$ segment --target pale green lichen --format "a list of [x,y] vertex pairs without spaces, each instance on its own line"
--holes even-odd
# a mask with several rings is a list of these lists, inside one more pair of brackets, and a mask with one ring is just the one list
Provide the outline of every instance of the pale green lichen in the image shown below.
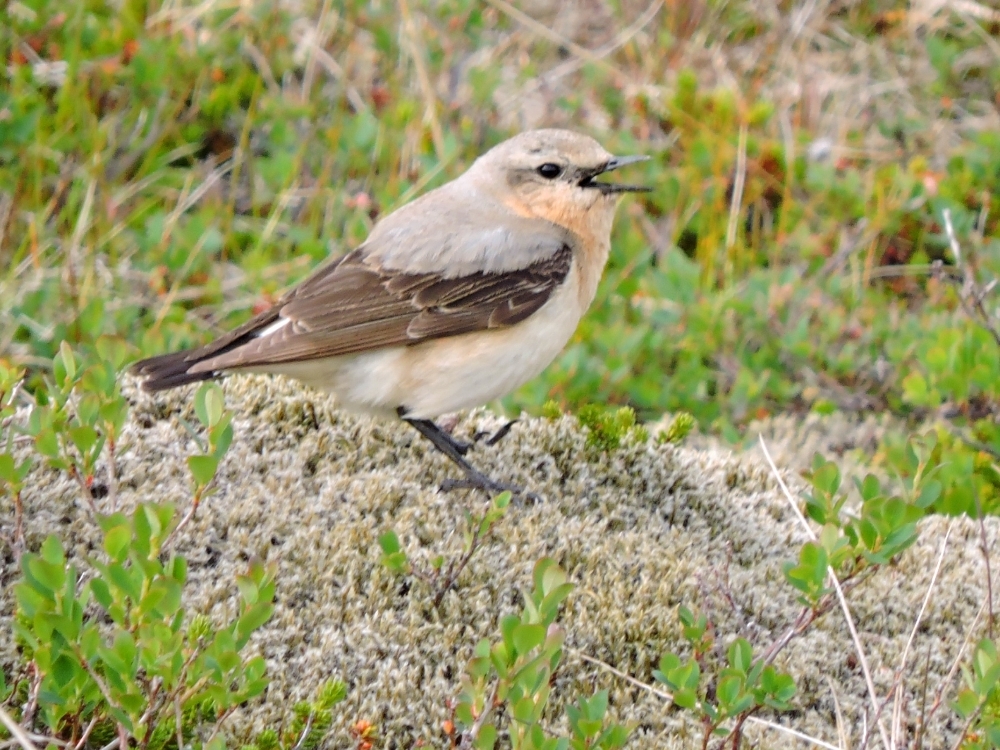
[[[536,559],[553,555],[577,586],[561,617],[569,650],[554,682],[551,724],[560,727],[563,703],[601,687],[611,690],[610,715],[636,726],[630,747],[686,748],[694,746],[701,729],[690,716],[573,654],[585,653],[648,683],[663,651],[679,649],[678,604],[707,613],[720,639],[737,634],[766,645],[790,624],[799,606],[780,569],[805,537],[766,468],[758,459],[647,441],[624,440],[614,451],[594,451],[574,417],[523,418],[497,446],[476,445],[468,456],[482,470],[533,489],[544,500],[514,504],[437,609],[430,588],[417,580],[405,581],[380,565],[379,535],[393,528],[414,564],[461,553],[464,508],[482,513],[488,500],[467,492],[440,493],[437,485],[456,470],[410,427],[344,414],[326,397],[279,378],[238,377],[223,386],[237,436],[219,471],[218,493],[209,498],[177,542],[190,564],[185,599],[189,612],[216,618],[231,612],[236,575],[254,555],[276,566],[276,614],[251,643],[267,660],[271,684],[263,700],[243,708],[228,724],[235,746],[294,719],[292,706],[313,699],[320,686],[336,678],[347,682],[347,697],[332,709],[329,747],[353,747],[350,727],[360,720],[376,725],[377,747],[446,746],[443,728],[463,670],[477,639],[496,636],[499,618],[516,610]],[[928,684],[936,686],[948,670],[981,603],[985,585],[975,523],[932,518],[899,564],[851,593],[852,609],[882,695],[887,691],[931,576],[944,528],[953,524],[949,557],[911,652],[921,657],[905,671],[910,705],[919,705],[925,659],[930,666]],[[149,396],[128,379],[123,388],[133,405],[117,454],[119,505],[129,506],[139,499],[189,503],[190,482],[184,458],[196,449],[179,418],[192,422],[191,389]],[[856,742],[869,701],[843,617],[834,610],[788,648],[778,662],[797,679],[799,713],[779,721],[836,743],[835,696]],[[35,467],[24,493],[28,546],[35,550],[47,533],[58,533],[78,557],[98,549],[99,534],[72,480],[60,473]],[[0,658],[6,665],[17,659],[9,625],[15,572],[8,553],[0,581]],[[503,418],[478,410],[459,420],[455,433],[463,439],[500,428]],[[761,747],[793,747],[788,737],[750,726]],[[940,718],[928,728],[925,747],[943,746],[951,737]],[[998,525],[990,518],[986,528],[995,549]]]

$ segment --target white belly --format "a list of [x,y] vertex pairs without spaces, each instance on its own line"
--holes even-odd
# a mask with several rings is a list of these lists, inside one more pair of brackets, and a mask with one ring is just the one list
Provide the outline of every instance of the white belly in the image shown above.
[[401,405],[412,418],[433,418],[441,414],[482,405],[507,394],[541,373],[561,351],[575,330],[583,311],[576,284],[576,274],[572,274],[541,309],[526,320],[512,327],[432,340],[408,347],[396,347],[358,354],[271,366],[266,371],[282,373],[334,394],[341,406],[350,410],[394,416]]

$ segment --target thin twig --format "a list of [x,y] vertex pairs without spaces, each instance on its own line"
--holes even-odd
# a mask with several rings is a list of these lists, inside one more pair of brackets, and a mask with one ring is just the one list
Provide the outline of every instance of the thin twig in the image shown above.
[[[584,661],[591,663],[637,687],[671,703],[673,702],[673,695],[641,681],[619,670],[603,661],[590,656],[576,649],[566,648],[567,653],[571,654]],[[827,750],[844,750],[844,749],[813,737],[794,729],[753,716],[745,716],[746,721],[789,734]]]
[[300,91],[300,101],[304,103],[308,101],[311,90],[315,80],[316,58],[316,53],[325,44],[327,32],[326,27],[327,18],[330,10],[330,0],[324,0],[314,34],[309,36],[309,42]]
[[977,283],[974,270],[963,259],[961,248],[954,231],[950,209],[943,209],[942,214],[949,245],[955,260],[955,266],[959,269],[962,279],[960,298],[963,308],[971,319],[976,322],[993,337],[997,344],[1000,345],[1000,329],[993,322],[992,317],[984,305],[984,298],[996,286],[996,280],[992,281],[982,288]]
[[109,439],[107,444],[108,448],[108,455],[107,459],[108,465],[108,495],[110,511],[113,515],[117,510],[118,486],[117,467],[115,449],[116,451],[116,444],[114,439]]
[[902,677],[905,671],[909,652],[929,602],[941,569],[949,538],[955,521],[951,520],[948,525],[945,536],[942,540],[937,562],[931,580],[903,651],[890,693],[894,695],[894,700],[891,739],[895,748],[898,744],[899,735],[902,719]]
[[499,680],[494,685],[489,696],[484,704],[483,710],[474,723],[467,732],[463,733],[462,741],[460,746],[461,750],[471,750],[476,739],[477,739],[494,707],[499,687]]
[[842,750],[850,750],[850,743],[849,736],[843,714],[833,681],[827,675],[825,678],[831,691],[831,696],[833,700],[838,737]]
[[804,632],[821,614],[825,614],[828,609],[804,607],[793,624],[789,626],[786,630],[764,653],[762,658],[765,665],[772,663],[778,654],[797,636]]
[[984,515],[978,489],[973,482],[973,495],[975,502],[981,539],[981,550],[984,559],[986,571],[987,595],[987,630],[989,638],[992,639],[994,635],[994,615],[992,589],[992,579],[989,550],[989,546],[987,538],[984,519]]
[[[236,710],[237,706],[231,706],[220,714],[216,719],[216,723],[208,739],[205,743],[206,746],[216,737],[221,730],[224,723],[232,714]],[[299,748],[295,748],[295,750],[299,750]]]
[[439,160],[444,160],[446,151],[442,127],[437,112],[437,100],[425,62],[422,48],[418,41],[420,37],[416,29],[410,10],[408,0],[399,0],[399,6],[403,21],[403,27],[413,61],[418,81],[424,101],[424,118],[430,128],[436,154]]
[[306,723],[298,740],[292,750],[301,750],[308,737],[311,730],[314,717],[314,712],[310,711],[307,717]]
[[87,482],[83,475],[79,472],[75,464],[71,464],[69,471],[71,478],[75,480],[79,486],[84,499],[96,517],[99,512],[96,505],[91,489],[87,484]]
[[312,88],[315,77],[315,69],[317,64],[321,65],[344,89],[347,100],[356,113],[366,112],[370,109],[364,99],[356,88],[350,81],[343,68],[332,55],[325,50],[324,46],[330,33],[327,27],[327,19],[330,9],[330,0],[324,0],[317,26],[314,34],[307,36],[305,40],[308,44],[308,55],[303,76],[300,98],[303,102],[307,101]]
[[32,683],[29,692],[27,704],[22,712],[21,721],[29,726],[33,723],[35,714],[38,706],[38,697],[41,689],[42,675],[35,662],[29,662],[29,670]]
[[935,695],[935,699],[927,714],[929,720],[943,703],[944,693],[952,682],[958,670],[965,652],[971,641],[980,619],[987,606],[987,602],[984,601],[972,623],[968,629],[963,643],[958,652],[948,673],[940,684]]
[[973,723],[979,716],[985,704],[984,700],[969,717],[962,729],[958,735],[956,741],[952,747],[952,750],[959,750],[964,745],[969,730]]
[[797,738],[827,750],[844,750],[846,749],[826,742],[817,738],[813,737],[795,729],[753,716],[748,716],[747,720],[752,723],[756,724],[791,735]]
[[951,434],[958,438],[969,447],[976,451],[980,451],[988,454],[996,460],[1000,460],[1000,450],[985,443],[975,440],[961,432],[957,428],[951,427],[950,430]]
[[599,64],[621,80],[627,80],[628,76],[603,59],[596,53],[575,43],[504,0],[487,0],[488,3],[533,32],[564,48],[574,55],[588,62]]
[[435,608],[439,607],[446,593],[453,588],[459,576],[471,560],[479,546],[492,530],[495,524],[491,523],[482,533],[478,527],[475,531],[467,551],[460,559],[449,564],[444,583],[438,588],[433,601]]
[[[891,748],[888,735],[880,719],[879,712],[879,703],[867,658],[839,580],[832,566],[828,565],[827,570],[831,582],[837,594],[858,658],[863,673],[875,716],[874,720],[877,725],[884,746],[887,750]],[[776,480],[801,524],[811,539],[816,542],[817,537],[802,514],[790,491],[781,476],[767,448],[763,435],[759,435],[759,441],[763,452]]]
[[175,694],[174,699],[174,712],[177,747],[179,749],[184,747],[182,730],[183,722],[182,711],[179,696]]
[[115,701],[106,685],[77,645],[73,644],[73,651],[81,665],[93,680],[104,698],[108,705],[125,714],[124,709]]
[[[200,505],[201,499],[205,493],[195,494],[190,508],[181,519],[177,526],[170,532],[161,546],[161,551],[168,549],[182,529],[193,519]],[[205,488],[205,492],[214,482],[214,477]]]
[[163,321],[169,313],[183,284],[187,281],[188,274],[195,261],[201,259],[201,251],[205,243],[214,231],[210,228],[205,230],[200,236],[193,247],[186,252],[185,264],[176,275],[170,288],[164,296],[158,312],[150,331],[157,332]]
[[96,180],[92,179],[88,182],[87,189],[74,231],[66,255],[66,272],[69,276],[71,286],[75,286],[75,278],[79,269],[78,254],[83,237],[90,226],[92,209],[96,191]]
[[241,48],[252,61],[266,83],[269,90],[272,94],[281,94],[281,88],[275,78],[270,65],[265,55],[248,38],[244,37],[241,44]]
[[659,689],[641,681],[603,661],[590,656],[576,649],[566,647],[566,652],[575,656],[583,661],[596,665],[635,686],[640,688],[669,702],[673,703],[673,694]]
[[726,237],[726,251],[730,252],[735,244],[737,230],[741,213],[743,194],[746,174],[747,156],[747,145],[748,129],[745,123],[740,126],[738,145],[736,170],[732,194]]
[[663,6],[665,0],[654,0],[646,10],[628,27],[624,29],[613,39],[605,45],[594,50],[586,57],[574,57],[556,66],[544,74],[532,78],[526,86],[499,103],[498,109],[502,111],[507,109],[515,102],[532,93],[545,85],[551,85],[582,67],[588,61],[602,59],[627,43],[655,17]]
[[78,742],[73,746],[73,750],[82,750],[82,749],[90,735],[98,720],[98,716],[95,715],[88,724]]
[[0,708],[0,721],[16,740],[19,745],[25,750],[38,750],[25,731],[2,706]]

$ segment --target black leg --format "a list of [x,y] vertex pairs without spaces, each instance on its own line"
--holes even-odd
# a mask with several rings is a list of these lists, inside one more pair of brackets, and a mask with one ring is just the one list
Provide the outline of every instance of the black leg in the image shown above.
[[472,470],[471,465],[463,458],[470,448],[468,444],[456,440],[432,421],[424,419],[403,418],[424,436],[433,443],[435,447],[466,471]]
[[513,426],[520,420],[514,419],[509,421],[503,426],[497,430],[498,431],[485,442],[489,446],[494,446],[508,434]]
[[400,414],[400,416],[431,442],[439,450],[454,462],[466,474],[463,480],[446,480],[442,485],[442,489],[480,489],[489,493],[509,491],[516,495],[526,494],[522,488],[506,483],[493,480],[470,465],[463,456],[469,450],[469,445],[456,440],[430,420],[408,418]]

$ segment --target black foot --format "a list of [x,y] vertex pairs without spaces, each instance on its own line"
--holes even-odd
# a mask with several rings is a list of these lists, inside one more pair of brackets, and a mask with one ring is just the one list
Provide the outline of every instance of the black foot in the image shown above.
[[[469,464],[464,457],[470,446],[455,439],[430,420],[406,418],[401,412],[400,416],[408,422],[437,448],[455,463],[465,473],[465,479],[447,480],[441,486],[442,491],[449,491],[457,489],[479,489],[490,494],[496,494],[509,490],[513,495],[538,500],[538,496],[512,484],[493,480]],[[505,434],[511,425],[509,424],[497,432]],[[494,438],[499,439],[494,436],[488,444],[493,444]]]
[[459,479],[447,479],[442,482],[441,490],[445,492],[466,489],[479,489],[491,495],[496,495],[508,491],[515,497],[522,497],[535,502],[540,502],[541,498],[536,493],[525,490],[520,486],[505,482],[494,480],[473,469],[471,473],[467,473],[465,478]]

